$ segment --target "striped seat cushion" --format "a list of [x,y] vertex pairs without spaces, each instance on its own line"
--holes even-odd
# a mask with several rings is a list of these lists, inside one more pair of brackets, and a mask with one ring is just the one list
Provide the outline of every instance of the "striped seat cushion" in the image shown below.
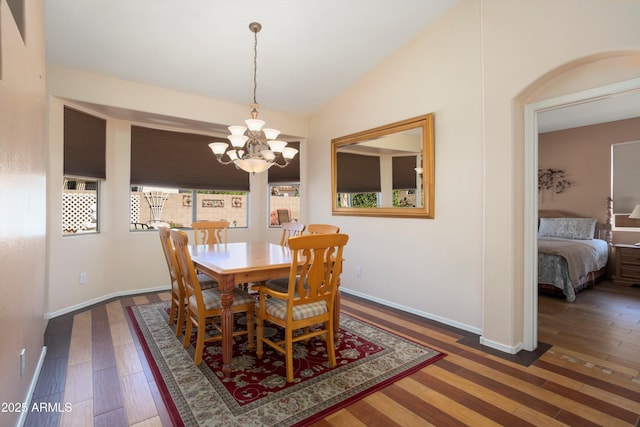
[[[325,300],[312,303],[299,305],[293,307],[293,320],[299,320],[316,316],[326,313],[328,311]],[[285,319],[287,307],[287,301],[275,298],[270,298],[265,301],[266,312],[272,316],[281,319]]]
[[[211,288],[202,291],[205,310],[222,309],[221,298],[221,291],[217,288]],[[233,288],[233,299],[232,306],[242,305],[254,302],[256,301],[251,295],[239,288]],[[189,306],[195,310],[197,305],[197,301],[195,295],[192,295],[189,299]]]
[[215,280],[204,274],[198,274],[197,277],[201,287],[203,290],[211,288],[218,287],[218,283]]

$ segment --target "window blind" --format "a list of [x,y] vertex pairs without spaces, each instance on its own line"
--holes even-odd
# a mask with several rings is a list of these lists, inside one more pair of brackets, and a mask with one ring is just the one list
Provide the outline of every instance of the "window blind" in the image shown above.
[[63,139],[64,147],[63,151],[64,161],[64,175],[68,176],[89,177],[99,179],[105,179],[106,120],[98,118],[65,106],[64,111],[64,135]]
[[416,156],[397,156],[392,158],[392,185],[394,190],[415,189],[416,187]]
[[249,191],[249,174],[236,168],[233,164],[229,165],[224,165],[218,162],[208,145],[212,142],[229,142],[224,138],[155,129],[136,126],[131,126],[131,185],[146,185],[192,189],[205,189],[235,191]]
[[380,164],[380,160],[378,156],[370,156],[348,153],[337,153],[336,159],[337,161],[337,193],[356,193],[377,192],[381,192]]
[[[268,183],[280,183],[287,182],[291,183],[300,181],[300,153],[299,151],[286,167],[282,168],[274,166],[268,169]],[[289,142],[287,146],[300,150],[300,142]]]

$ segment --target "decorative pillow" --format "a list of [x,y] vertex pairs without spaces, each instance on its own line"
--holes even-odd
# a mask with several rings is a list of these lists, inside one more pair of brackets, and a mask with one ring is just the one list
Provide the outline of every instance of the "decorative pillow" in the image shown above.
[[596,225],[597,219],[593,218],[540,218],[540,222],[538,236],[543,237],[554,237],[572,239],[586,240],[593,239]]

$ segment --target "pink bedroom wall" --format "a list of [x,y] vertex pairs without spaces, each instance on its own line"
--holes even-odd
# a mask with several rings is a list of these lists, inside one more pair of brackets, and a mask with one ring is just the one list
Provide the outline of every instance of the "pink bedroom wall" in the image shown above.
[[[640,140],[640,117],[594,125],[539,134],[539,145],[538,168],[543,169],[549,168],[565,170],[567,179],[573,182],[572,186],[562,194],[554,194],[550,191],[539,192],[539,209],[568,211],[582,216],[595,217],[604,222],[607,212],[607,198],[610,194],[611,179],[610,154],[611,144],[630,141]],[[614,236],[614,243],[635,243],[640,233],[615,231]]]

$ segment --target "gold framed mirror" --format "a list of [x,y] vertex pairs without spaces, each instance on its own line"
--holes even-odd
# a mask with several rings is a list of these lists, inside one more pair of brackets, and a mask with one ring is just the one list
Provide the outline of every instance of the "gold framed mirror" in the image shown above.
[[332,141],[332,215],[338,215],[404,217],[434,219],[434,115],[431,113],[334,139]]

